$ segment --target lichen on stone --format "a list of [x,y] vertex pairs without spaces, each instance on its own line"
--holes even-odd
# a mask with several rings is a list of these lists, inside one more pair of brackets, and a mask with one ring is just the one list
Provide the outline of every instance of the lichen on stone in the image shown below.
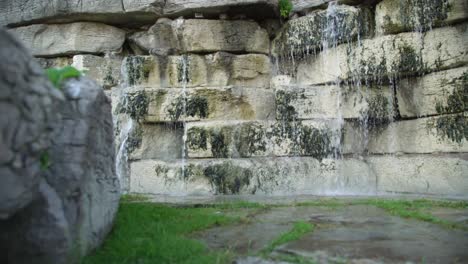
[[132,118],[139,121],[146,115],[148,111],[149,101],[150,101],[145,92],[146,91],[136,91],[138,92],[127,93],[126,95],[117,107],[118,113],[123,113],[127,114]]
[[276,109],[277,119],[285,121],[296,120],[298,116],[298,114],[295,108],[292,104],[293,101],[297,99],[298,95],[296,92],[292,91],[277,90],[276,95]]
[[182,117],[198,117],[203,119],[208,117],[209,111],[208,99],[205,97],[197,95],[191,95],[187,97],[180,96],[173,101],[171,105],[167,111],[171,120],[174,121],[178,121]]
[[190,149],[199,150],[197,149],[207,150],[207,146],[209,133],[206,129],[198,127],[191,127],[187,132],[187,143]]
[[211,165],[205,168],[204,172],[205,176],[209,179],[212,186],[214,187],[216,194],[239,194],[244,187],[249,185],[253,174],[251,170],[234,165],[231,161],[227,161],[220,164]]
[[256,123],[246,123],[248,124],[243,124],[240,128],[236,130],[236,148],[239,153],[240,157],[250,157],[258,152],[262,152],[266,151],[265,133],[261,125]]
[[152,61],[145,58],[141,56],[133,56],[131,57],[127,57],[124,69],[125,69],[125,73],[127,80],[128,86],[139,85],[144,80],[149,78],[149,75],[151,71],[152,65],[151,66]]
[[232,128],[228,127],[224,127],[220,129],[214,129],[210,131],[210,141],[212,154],[214,158],[228,158],[229,156],[229,146],[231,143]]
[[457,143],[461,144],[464,139],[468,141],[468,118],[466,112],[468,109],[468,72],[464,72],[462,76],[452,81],[455,88],[448,96],[446,102],[436,102],[436,110],[438,114],[454,113],[454,114],[431,118],[427,123],[428,129],[435,129],[437,134],[441,140],[447,139]]
[[398,47],[400,60],[393,70],[395,74],[401,73],[405,75],[423,72],[424,70],[421,54],[418,54],[414,48],[406,43],[404,43]]

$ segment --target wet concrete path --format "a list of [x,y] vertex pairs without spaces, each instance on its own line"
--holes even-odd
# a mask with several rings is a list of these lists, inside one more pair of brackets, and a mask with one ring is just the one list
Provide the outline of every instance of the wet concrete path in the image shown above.
[[[194,234],[194,238],[203,241],[211,250],[228,250],[236,254],[236,263],[241,264],[256,263],[260,264],[275,263],[468,263],[468,207],[466,203],[460,206],[446,206],[438,204],[422,204],[415,206],[390,201],[383,203],[362,202],[339,205],[334,202],[303,204],[287,204],[218,212],[244,218],[240,224],[216,227]],[[314,226],[312,230],[290,241],[266,250],[274,240],[289,232],[297,222],[304,222]]]

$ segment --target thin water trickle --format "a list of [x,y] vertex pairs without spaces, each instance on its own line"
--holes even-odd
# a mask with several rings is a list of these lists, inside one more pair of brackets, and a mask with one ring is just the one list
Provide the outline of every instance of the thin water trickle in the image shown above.
[[187,128],[187,124],[186,120],[187,114],[187,87],[188,79],[187,81],[188,69],[188,56],[185,54],[181,56],[182,72],[182,76],[181,80],[182,84],[182,118],[183,127],[182,148],[182,166],[181,170],[182,172],[182,176],[185,177],[185,170],[187,154],[186,152],[187,132],[188,134]]

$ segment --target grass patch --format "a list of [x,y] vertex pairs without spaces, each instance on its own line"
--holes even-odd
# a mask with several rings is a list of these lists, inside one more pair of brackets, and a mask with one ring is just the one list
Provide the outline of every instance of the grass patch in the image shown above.
[[452,228],[464,230],[468,230],[465,226],[449,221],[442,219],[436,217],[427,213],[421,211],[425,209],[430,209],[436,207],[441,207],[459,209],[463,209],[468,208],[468,202],[460,201],[442,201],[420,200],[379,200],[376,199],[364,201],[364,204],[372,205],[385,210],[391,214],[404,218],[409,218],[431,223],[436,224],[448,228]]
[[292,229],[292,230],[281,235],[277,238],[271,242],[269,246],[263,250],[262,249],[262,254],[266,255],[270,253],[277,247],[283,244],[299,239],[306,234],[313,231],[314,226],[311,223],[303,221],[299,221],[295,223]]
[[147,196],[142,194],[126,194],[121,196],[121,200],[120,201],[125,203],[130,202],[146,202],[150,200],[150,197]]
[[124,264],[137,263],[141,264],[152,263],[229,263],[232,257],[229,252],[211,252],[200,242],[186,237],[185,235],[214,226],[225,225],[237,222],[236,218],[228,217],[221,214],[214,208],[176,208],[157,204],[145,203],[124,203],[120,207],[113,230],[101,248],[83,260],[81,264],[97,264],[105,263]]

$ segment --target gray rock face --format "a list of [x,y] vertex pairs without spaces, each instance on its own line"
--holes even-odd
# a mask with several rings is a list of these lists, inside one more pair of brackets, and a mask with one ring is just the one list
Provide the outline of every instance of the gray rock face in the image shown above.
[[56,120],[54,104],[63,97],[58,91],[52,88],[39,65],[32,61],[31,55],[20,43],[4,30],[0,28],[0,55],[1,59],[0,68],[0,123],[0,173],[2,180],[0,187],[0,219],[6,219],[31,202],[37,193],[40,177],[41,157],[50,143],[52,125]]
[[97,84],[84,78],[69,80],[64,84],[64,93],[52,87],[39,66],[22,45],[4,30],[0,30],[0,54],[3,59],[0,63],[0,108],[2,112],[0,119],[0,145],[2,149],[0,156],[0,170],[2,178],[0,189],[0,250],[7,253],[0,255],[0,263],[72,263],[100,244],[110,229],[118,206],[120,186],[115,173],[114,160],[113,131],[110,102]]
[[24,0],[5,0],[0,3],[0,25],[16,26],[29,25],[33,23],[64,23],[80,21],[103,22],[113,24],[139,25],[155,21],[162,13],[163,0],[84,0],[38,0],[34,1]]

